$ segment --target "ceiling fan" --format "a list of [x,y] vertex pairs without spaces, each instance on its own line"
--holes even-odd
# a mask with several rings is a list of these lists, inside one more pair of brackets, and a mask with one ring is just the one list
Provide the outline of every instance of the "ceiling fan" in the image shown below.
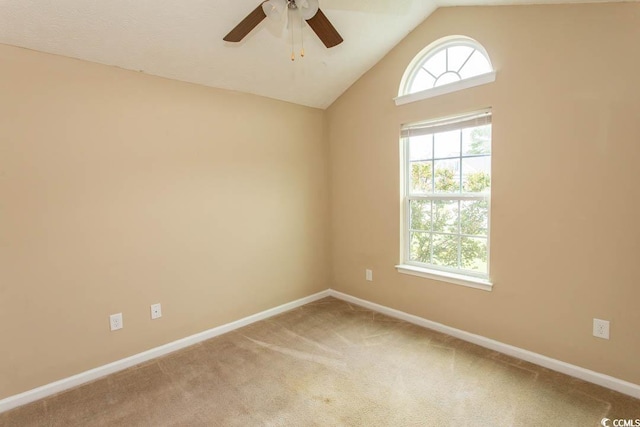
[[308,24],[327,48],[333,47],[343,42],[342,38],[323,12],[318,8],[318,0],[266,0],[250,13],[230,32],[222,40],[232,42],[239,42],[267,17],[278,19],[284,14],[285,10],[294,11],[298,10],[301,16]]

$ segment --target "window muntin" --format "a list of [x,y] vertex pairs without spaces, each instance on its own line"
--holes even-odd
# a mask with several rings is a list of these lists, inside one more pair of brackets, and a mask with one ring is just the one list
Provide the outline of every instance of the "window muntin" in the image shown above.
[[488,279],[491,166],[491,114],[486,111],[458,117],[403,126],[402,133],[404,156],[404,197],[405,217],[403,221],[403,262],[410,265]]

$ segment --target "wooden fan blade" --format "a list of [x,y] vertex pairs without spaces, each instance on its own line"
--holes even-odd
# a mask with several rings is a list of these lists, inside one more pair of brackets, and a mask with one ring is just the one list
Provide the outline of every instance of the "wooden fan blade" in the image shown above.
[[323,12],[319,9],[315,15],[306,21],[327,48],[333,47],[343,42],[343,39],[331,23]]
[[266,18],[266,14],[264,12],[262,8],[262,3],[248,15],[230,32],[223,38],[224,41],[233,42],[239,42],[255,28],[260,22]]

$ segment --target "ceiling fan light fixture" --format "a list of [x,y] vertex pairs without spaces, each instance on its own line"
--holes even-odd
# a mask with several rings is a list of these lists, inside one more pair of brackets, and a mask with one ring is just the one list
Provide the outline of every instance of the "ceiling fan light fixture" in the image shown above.
[[262,5],[263,10],[265,14],[268,18],[274,20],[279,21],[283,18],[284,12],[287,7],[287,0],[266,0]]
[[[331,48],[338,45],[343,42],[343,39],[322,10],[318,8],[318,0],[264,0],[224,37],[223,40],[229,42],[240,42],[257,26],[267,17],[280,21],[285,11],[289,11],[293,12],[297,10],[302,13],[299,16],[301,22],[304,19],[309,26],[327,48]],[[297,2],[301,3],[299,8]]]
[[319,4],[318,0],[297,0],[297,4],[299,7],[300,13],[303,19],[306,20],[313,18],[319,10]]

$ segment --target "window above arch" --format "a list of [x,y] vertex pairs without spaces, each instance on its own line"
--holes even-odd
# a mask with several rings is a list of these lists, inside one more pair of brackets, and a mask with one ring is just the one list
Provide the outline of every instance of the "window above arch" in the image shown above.
[[495,73],[486,50],[476,41],[467,37],[459,36],[454,36],[441,39],[431,44],[424,49],[414,58],[405,71],[399,90],[399,96],[395,99],[396,105],[399,105],[448,93],[495,81]]

